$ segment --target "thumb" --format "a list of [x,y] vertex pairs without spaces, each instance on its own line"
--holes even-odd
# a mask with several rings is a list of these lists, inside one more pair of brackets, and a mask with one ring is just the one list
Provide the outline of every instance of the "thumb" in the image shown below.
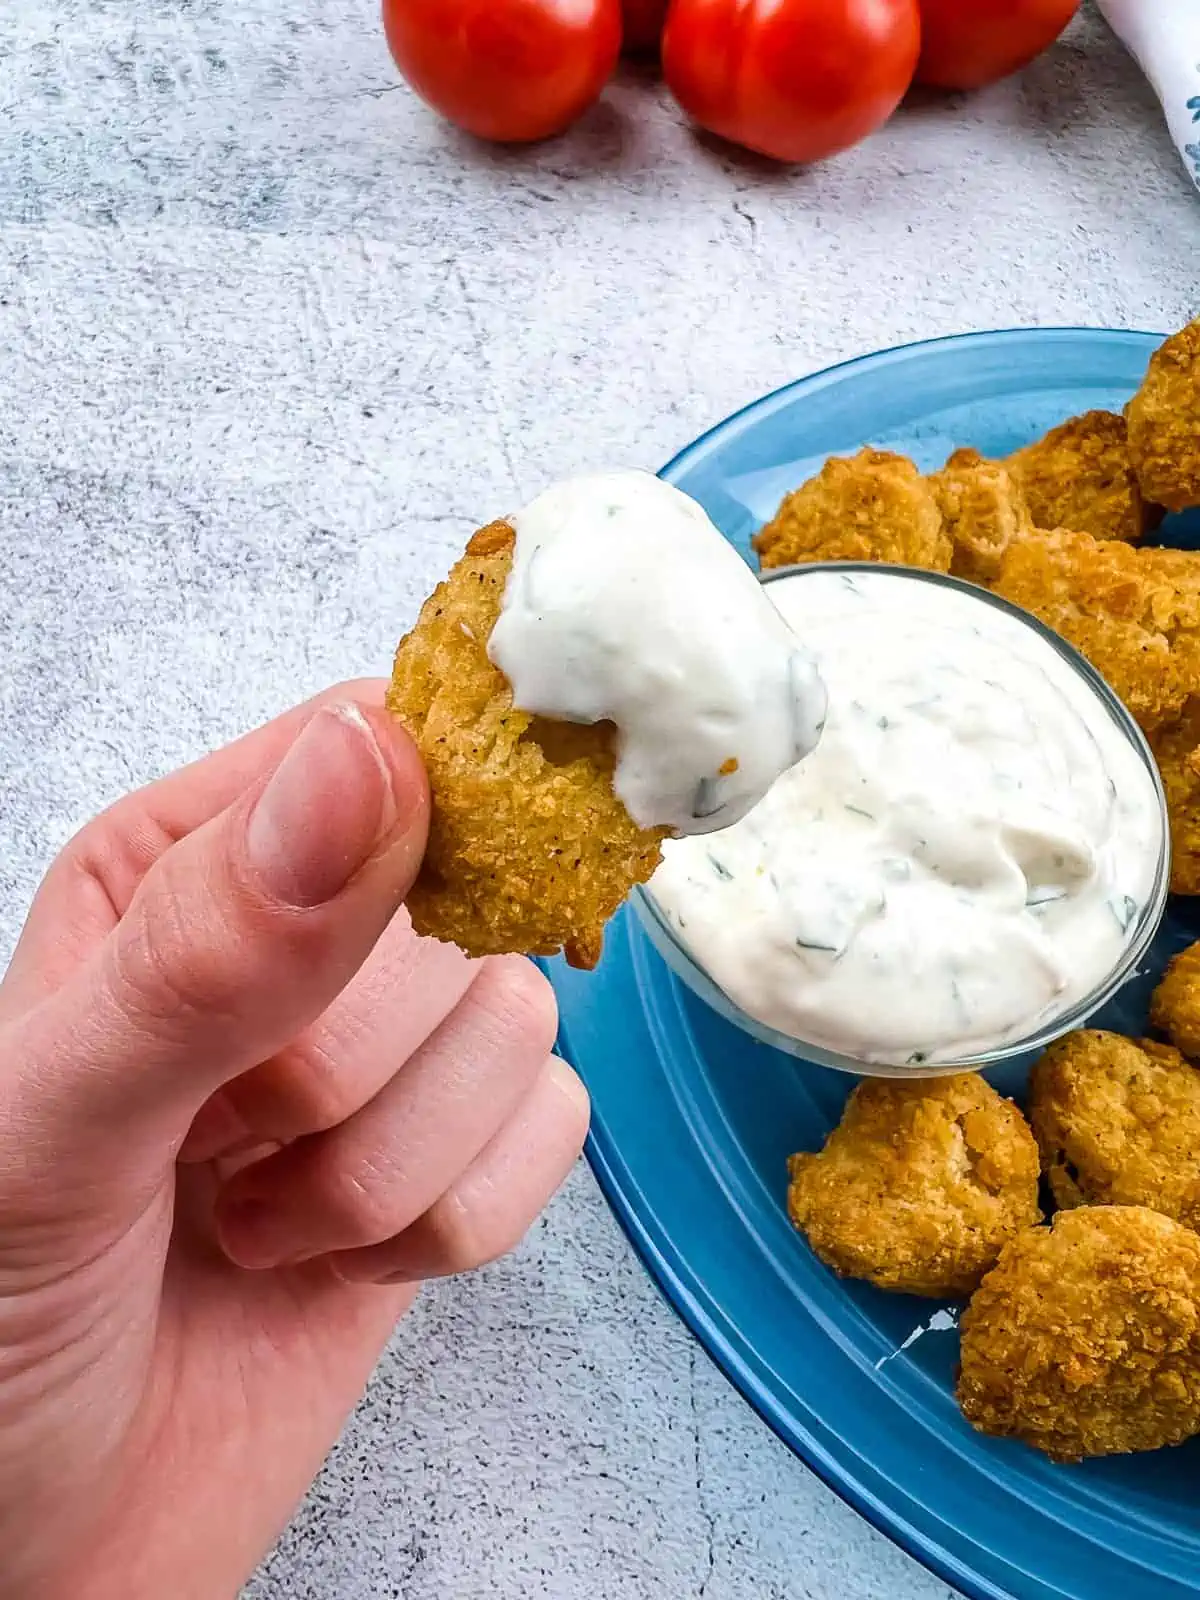
[[423,766],[412,742],[381,708],[346,704],[316,709],[274,769],[231,806],[169,849],[147,874],[118,925],[64,987],[6,1031],[10,1067],[0,1099],[0,1128],[22,1130],[31,1147],[57,1160],[75,1153],[90,1164],[116,1138],[128,1155],[130,1138],[152,1138],[154,1154],[170,1159],[199,1107],[220,1086],[278,1050],[325,1009],[353,976],[396,911],[419,869],[428,827],[429,797]]

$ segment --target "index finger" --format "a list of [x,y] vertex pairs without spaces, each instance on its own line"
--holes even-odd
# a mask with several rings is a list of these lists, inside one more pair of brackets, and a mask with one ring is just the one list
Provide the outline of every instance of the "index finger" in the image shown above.
[[348,702],[383,705],[386,679],[362,679],[334,686],[220,749],[119,800],[84,827],[54,860],[37,892],[3,984],[2,1011],[18,1010],[54,991],[121,918],[146,873],[168,848],[224,811],[253,782],[277,764],[302,727],[322,704]]

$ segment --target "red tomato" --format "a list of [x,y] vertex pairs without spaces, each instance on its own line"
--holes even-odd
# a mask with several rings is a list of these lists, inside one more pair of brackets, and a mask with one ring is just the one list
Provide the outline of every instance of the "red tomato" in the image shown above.
[[829,156],[857,142],[885,121],[908,89],[919,53],[920,27],[917,0],[671,0],[663,43],[664,75],[678,102],[702,127],[782,162],[808,162]]
[[621,44],[621,0],[383,0],[385,30],[390,50],[403,76],[420,96],[451,121],[479,137],[504,142],[530,142],[562,131],[597,97],[615,66]]
[[668,6],[668,0],[622,0],[625,48],[632,53],[657,53],[660,47],[662,33]]
[[948,89],[974,89],[998,80],[1024,67],[1056,39],[1079,8],[1079,0],[968,0],[921,0],[922,48],[916,74],[918,82]]

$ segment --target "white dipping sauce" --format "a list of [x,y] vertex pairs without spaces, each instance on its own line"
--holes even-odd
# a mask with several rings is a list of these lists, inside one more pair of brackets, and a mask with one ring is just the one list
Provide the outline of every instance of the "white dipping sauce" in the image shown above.
[[649,893],[696,961],[743,1012],[789,1036],[876,1065],[946,1062],[996,1049],[1065,1014],[1111,974],[1155,889],[1165,839],[1159,792],[1144,761],[1085,679],[1039,633],[978,595],[884,569],[849,573],[815,568],[767,583],[764,590],[815,656],[830,697],[827,722],[816,753],[785,774],[744,821],[705,841],[668,842]]
[[677,834],[707,833],[737,821],[761,800],[773,782],[816,745],[825,711],[825,692],[810,657],[749,569],[694,500],[648,473],[621,471],[571,479],[547,490],[511,520],[517,532],[513,567],[487,651],[508,680],[518,708],[559,720],[587,724],[611,720],[618,732],[614,791],[639,827],[667,827]]

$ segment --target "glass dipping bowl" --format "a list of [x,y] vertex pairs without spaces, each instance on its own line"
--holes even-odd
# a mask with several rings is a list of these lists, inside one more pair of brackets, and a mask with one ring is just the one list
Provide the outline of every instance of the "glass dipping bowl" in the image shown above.
[[[1152,889],[1115,964],[1092,991],[1061,1014],[1036,1025],[1030,1032],[985,1052],[967,1053],[953,1062],[910,1064],[869,1063],[784,1033],[752,1017],[736,1004],[696,961],[657,906],[649,885],[637,885],[631,896],[633,908],[652,945],[682,983],[723,1018],[759,1042],[796,1058],[860,1076],[906,1078],[934,1077],[987,1068],[1043,1049],[1056,1039],[1086,1024],[1135,973],[1154,939],[1165,912],[1170,878],[1170,835],[1166,798],[1158,768],[1140,728],[1105,680],[1077,650],[1030,613],[977,586],[949,576],[906,567],[891,566],[881,569],[911,581],[957,589],[1013,618],[1041,637],[1082,679],[1141,760],[1152,779],[1160,811],[1160,849]],[[776,568],[760,575],[763,585],[809,572],[880,572],[879,564],[859,562],[833,562]]]

